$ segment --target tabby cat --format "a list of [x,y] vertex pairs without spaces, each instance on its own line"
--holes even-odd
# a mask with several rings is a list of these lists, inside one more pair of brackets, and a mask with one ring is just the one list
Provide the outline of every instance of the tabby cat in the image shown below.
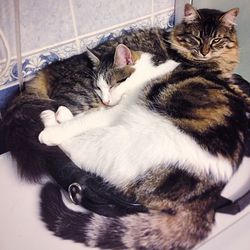
[[[43,121],[49,123],[39,136],[40,141],[49,145],[59,145],[75,163],[85,169],[99,175],[129,197],[134,195],[137,201],[149,209],[149,213],[140,213],[123,217],[109,218],[91,213],[78,213],[70,210],[63,204],[58,190],[54,185],[47,184],[41,193],[41,215],[50,230],[60,237],[84,243],[88,246],[106,249],[190,249],[207,236],[211,229],[214,221],[214,205],[221,191],[241,162],[243,156],[247,125],[248,99],[233,82],[232,73],[238,61],[238,46],[234,23],[239,9],[233,9],[225,13],[215,10],[203,9],[197,10],[187,3],[183,22],[175,27],[170,33],[161,40],[165,57],[154,57],[158,68],[172,61],[177,63],[170,71],[153,80],[142,79],[143,84],[121,99],[120,103],[111,109],[98,111],[74,118],[64,109],[60,110],[61,115],[70,120],[57,125],[56,115],[51,111],[41,113]],[[124,83],[129,82],[132,87],[130,80],[139,81],[141,76],[136,74],[138,67],[133,74],[139,78],[129,77]]]
[[[57,62],[40,72],[36,78],[30,82],[26,83],[24,92],[17,98],[7,112],[4,118],[5,134],[7,144],[12,154],[16,157],[21,175],[25,177],[29,180],[39,181],[40,177],[46,174],[50,176],[62,187],[67,191],[72,182],[79,182],[86,188],[83,190],[84,196],[82,200],[82,205],[91,210],[102,214],[109,215],[119,214],[128,212],[127,207],[123,208],[119,202],[119,208],[113,205],[115,195],[122,197],[114,188],[111,195],[110,186],[102,182],[101,178],[77,168],[70,159],[61,151],[57,147],[50,148],[42,146],[37,140],[38,132],[42,130],[43,125],[40,121],[39,115],[42,110],[48,108],[56,110],[60,104],[67,104],[76,115],[78,109],[87,110],[102,109],[108,107],[109,97],[109,88],[116,89],[134,70],[129,67],[140,54],[129,50],[125,45],[119,44],[114,50],[102,54],[94,53],[89,50],[80,56],[73,57],[63,62]],[[95,190],[100,184],[104,189]],[[74,107],[75,101],[79,103],[79,107]],[[52,95],[56,99],[49,99]],[[76,68],[76,62],[80,63]],[[57,86],[55,81],[59,81]],[[116,199],[115,204],[119,201]],[[99,206],[101,201],[102,207]],[[77,57],[81,57],[80,61]]]

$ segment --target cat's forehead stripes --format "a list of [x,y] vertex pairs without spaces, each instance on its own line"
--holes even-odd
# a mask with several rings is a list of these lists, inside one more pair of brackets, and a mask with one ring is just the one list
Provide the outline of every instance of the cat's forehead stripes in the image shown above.
[[216,32],[221,22],[219,20],[222,14],[222,11],[210,10],[210,12],[212,11],[213,12],[209,15],[205,14],[206,10],[201,10],[203,9],[199,10],[198,10],[200,17],[201,15],[201,19],[200,26],[201,24],[200,31],[200,36],[203,37],[214,37],[216,36]]

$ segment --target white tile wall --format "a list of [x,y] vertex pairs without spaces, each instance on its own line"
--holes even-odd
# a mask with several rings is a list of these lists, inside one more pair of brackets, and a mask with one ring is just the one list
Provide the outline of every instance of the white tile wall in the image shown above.
[[164,9],[166,8],[170,8],[174,6],[175,2],[175,0],[167,0],[169,1],[163,0],[154,0],[154,9],[155,11],[159,11]]
[[[20,3],[20,18],[22,59],[23,63],[22,67],[24,77],[34,74],[37,70],[49,63],[60,58],[65,58],[77,53],[81,52],[85,49],[86,45],[93,46],[101,39],[107,39],[108,37],[121,34],[122,29],[135,28],[145,26],[156,25],[166,27],[169,19],[174,9],[174,0],[90,0],[63,0],[57,1],[45,0],[41,1],[31,0],[22,0]],[[0,78],[0,90],[7,87],[17,79],[16,62],[14,12],[13,0],[4,0],[0,2],[0,28],[3,29],[11,48],[12,64],[6,74]],[[3,46],[0,40],[0,71],[4,66],[4,61],[7,57],[4,53]]]
[[21,36],[22,52],[25,53],[41,48],[74,38],[74,31],[72,23],[72,17],[70,12],[70,8],[69,1],[67,0],[54,1],[48,0],[39,1],[35,0],[21,0],[20,3],[20,14]]
[[85,1],[79,0],[74,0],[74,8],[76,19],[77,28],[79,35],[85,34],[91,32],[102,29],[121,23],[128,21],[147,15],[151,14],[151,0],[115,0],[100,0],[88,1],[87,5]]
[[[1,0],[0,3],[0,26],[1,30],[3,30],[5,36],[8,41],[11,51],[11,55],[14,56],[16,55],[16,47],[15,42],[16,44],[15,35],[14,16],[14,5],[12,0],[8,1],[9,0]],[[3,47],[2,40],[0,40],[0,62],[5,59],[6,59],[6,56]]]

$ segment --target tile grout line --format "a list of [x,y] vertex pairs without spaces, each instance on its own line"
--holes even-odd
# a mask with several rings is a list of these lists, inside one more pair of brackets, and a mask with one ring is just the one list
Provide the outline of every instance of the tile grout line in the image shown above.
[[151,14],[150,14],[143,16],[139,18],[138,18],[128,21],[114,25],[110,26],[106,28],[101,29],[97,31],[86,33],[88,34],[80,35],[79,37],[80,39],[89,37],[100,34],[101,33],[116,29],[127,25],[132,24],[136,22],[141,21],[146,19],[151,18]]
[[154,11],[154,0],[151,0],[151,26],[155,25],[154,24],[154,16],[155,18]]
[[15,26],[16,44],[17,62],[18,79],[19,83],[19,88],[20,92],[23,86],[23,80],[22,63],[22,58],[21,49],[22,51],[21,44],[21,39],[20,14],[20,5],[19,0],[14,0],[14,11],[15,21],[14,19]]
[[78,37],[78,32],[76,22],[76,20],[74,8],[72,0],[69,0],[70,10],[72,19],[73,27],[74,31],[75,39],[76,44],[78,53],[80,53],[81,49],[80,48],[80,41]]
[[[51,48],[60,46],[65,45],[68,43],[76,41],[76,39],[81,40],[79,39],[86,38],[92,36],[108,31],[125,26],[129,24],[132,24],[138,21],[141,21],[148,18],[151,18],[152,14],[148,14],[139,18],[134,19],[130,21],[128,21],[111,26],[107,28],[102,29],[94,32],[90,32],[86,34],[82,35],[79,35],[74,38],[69,39],[61,42],[55,43],[51,45],[45,46],[41,48],[27,52],[23,53],[22,55],[23,57],[30,56],[34,54],[38,53]],[[155,12],[153,15],[154,16],[166,13],[175,9],[172,7],[169,8],[166,8],[166,9]],[[16,59],[15,55],[14,57],[11,57],[11,61],[12,60]],[[0,64],[2,60],[1,59]]]

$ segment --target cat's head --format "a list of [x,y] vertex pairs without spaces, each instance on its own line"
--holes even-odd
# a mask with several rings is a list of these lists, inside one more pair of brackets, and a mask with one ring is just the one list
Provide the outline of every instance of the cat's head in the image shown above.
[[134,71],[133,65],[137,59],[140,52],[131,51],[129,48],[122,44],[119,44],[116,48],[114,53],[99,54],[95,52],[88,49],[88,55],[94,65],[94,69],[96,76],[94,82],[94,89],[105,105],[110,105],[111,91],[114,87],[115,88],[121,84],[128,78],[129,78]]
[[208,9],[202,9],[196,10],[191,4],[185,4],[184,17],[182,22],[175,27],[171,35],[171,45],[187,58],[196,61],[204,61],[217,59],[221,57],[230,55],[238,57],[238,45],[236,33],[234,26],[236,17],[240,11],[237,7],[226,12],[222,12],[218,10]]

